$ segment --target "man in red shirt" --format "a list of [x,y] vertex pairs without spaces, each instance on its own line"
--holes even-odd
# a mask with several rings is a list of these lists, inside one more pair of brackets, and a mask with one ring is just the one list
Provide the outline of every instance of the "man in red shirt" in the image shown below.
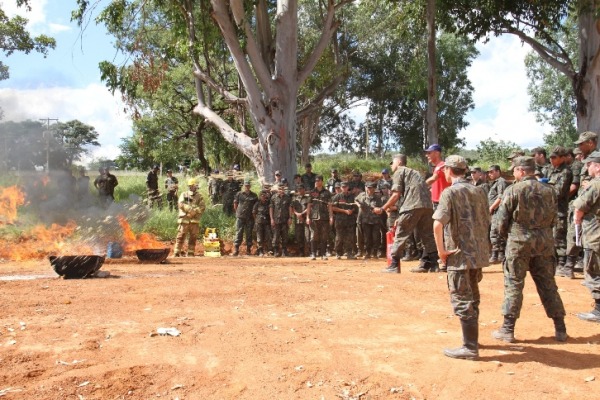
[[436,144],[433,144],[425,150],[428,161],[434,168],[433,175],[426,180],[426,183],[430,186],[432,199],[434,210],[436,210],[442,191],[451,185],[445,178],[444,173],[444,166],[445,164],[441,156],[442,149],[440,145]]

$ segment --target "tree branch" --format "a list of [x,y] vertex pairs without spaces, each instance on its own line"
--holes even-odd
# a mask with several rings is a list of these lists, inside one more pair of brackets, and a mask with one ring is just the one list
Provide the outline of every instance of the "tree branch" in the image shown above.
[[540,57],[559,71],[571,79],[577,74],[570,59],[564,50],[558,53],[531,37],[520,31],[509,30],[504,33],[510,33],[520,38],[524,42],[530,45],[533,50],[540,55]]
[[[319,59],[331,40],[332,35],[339,26],[339,22],[335,23],[333,21],[335,14],[336,6],[333,0],[329,0],[327,15],[325,21],[321,35],[317,44],[306,61],[305,64],[298,74],[297,81],[298,86],[302,85],[314,69]],[[341,2],[343,5],[345,2]]]
[[251,113],[259,119],[266,117],[266,111],[262,101],[262,97],[261,92],[253,74],[252,70],[239,43],[235,33],[235,29],[233,25],[226,6],[226,2],[218,0],[210,0],[213,7],[213,17],[219,26],[221,30],[224,39],[229,49],[238,72],[248,95],[248,101],[254,108]]

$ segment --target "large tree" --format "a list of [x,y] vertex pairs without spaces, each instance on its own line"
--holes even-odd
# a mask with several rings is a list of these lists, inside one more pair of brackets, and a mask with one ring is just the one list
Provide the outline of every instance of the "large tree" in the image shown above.
[[[215,127],[226,140],[237,148],[252,161],[260,178],[273,176],[275,170],[282,170],[286,176],[292,176],[296,171],[296,141],[297,99],[300,88],[313,72],[321,56],[328,47],[338,26],[334,15],[348,0],[329,0],[321,5],[320,34],[311,47],[299,49],[298,2],[294,0],[279,0],[275,3],[264,0],[249,3],[238,0],[227,2],[216,0],[185,0],[169,2],[154,0],[166,10],[166,16],[184,23],[169,27],[179,34],[178,45],[187,43],[189,60],[195,83],[197,105],[193,110]],[[225,85],[223,80],[213,74],[211,68],[215,66],[205,53],[220,43],[224,44],[234,65],[239,82],[238,88]],[[235,108],[242,108],[249,118],[252,126],[252,132],[245,123],[233,125],[215,110],[213,95]],[[133,8],[142,8],[151,1],[123,1],[111,6],[103,13],[104,21],[119,26],[124,12],[131,13]],[[202,17],[208,13],[219,28],[220,36],[216,42],[200,42]],[[80,10],[73,16],[82,22],[90,9],[90,1],[78,0]],[[129,27],[121,25],[123,31]]]
[[[536,1],[526,0],[504,1],[474,0],[442,0],[439,5],[438,16],[447,29],[455,28],[460,32],[475,39],[485,38],[489,35],[511,34],[516,36],[538,53],[540,57],[567,77],[570,81],[577,104],[576,108],[577,128],[580,132],[585,130],[600,131],[600,69],[600,24],[597,17],[600,6],[600,0],[554,0]],[[561,45],[557,34],[564,29],[563,22],[570,12],[577,16],[577,24],[579,36],[579,53],[578,60],[573,59],[566,48]]]
[[[55,48],[56,44],[54,39],[45,35],[39,35],[34,37],[26,30],[27,19],[21,16],[15,16],[10,19],[2,9],[0,4],[0,49],[5,56],[9,56],[15,52],[21,52],[28,54],[32,51],[36,51],[46,56],[49,50]],[[0,80],[4,80],[9,78],[9,67],[4,62],[0,60]],[[19,7],[24,7],[29,11],[30,9],[29,0],[17,0],[16,2]]]

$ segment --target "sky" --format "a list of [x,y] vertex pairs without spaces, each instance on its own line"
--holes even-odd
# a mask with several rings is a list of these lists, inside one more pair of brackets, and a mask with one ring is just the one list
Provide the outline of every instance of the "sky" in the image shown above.
[[[92,158],[103,158],[114,159],[119,152],[118,146],[123,138],[131,135],[132,127],[119,94],[113,96],[101,81],[98,63],[104,60],[121,61],[112,46],[113,40],[102,27],[91,23],[83,33],[75,23],[70,22],[70,13],[77,3],[73,0],[31,0],[32,12],[16,8],[14,0],[0,0],[3,10],[10,16],[18,13],[29,19],[29,30],[35,35],[43,33],[56,38],[58,48],[50,51],[47,59],[35,52],[28,55],[16,54],[1,59],[9,66],[11,76],[8,80],[0,81],[0,107],[4,110],[4,121],[38,120],[50,118],[65,122],[76,119],[96,128],[101,146],[92,148]],[[465,139],[468,149],[474,149],[480,141],[489,138],[514,142],[522,147],[531,148],[543,143],[543,135],[548,129],[535,121],[535,115],[528,111],[527,79],[523,60],[529,49],[514,37],[508,35],[498,38],[492,38],[487,44],[477,43],[480,54],[467,72],[475,90],[473,95],[475,107],[466,117],[470,125],[459,135]]]

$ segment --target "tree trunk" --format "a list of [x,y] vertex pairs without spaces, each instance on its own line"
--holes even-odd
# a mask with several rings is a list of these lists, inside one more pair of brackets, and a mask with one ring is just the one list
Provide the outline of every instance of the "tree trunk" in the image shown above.
[[589,8],[580,15],[579,20],[580,50],[580,64],[579,73],[576,78],[575,86],[575,90],[577,102],[577,128],[579,132],[590,131],[600,133],[600,19],[596,19],[594,10],[599,6],[598,1],[590,1]]
[[435,0],[428,0],[427,5],[427,25],[428,39],[427,43],[428,55],[428,103],[426,120],[427,120],[426,130],[427,134],[427,145],[438,143],[437,118],[437,99],[436,76],[436,47]]

